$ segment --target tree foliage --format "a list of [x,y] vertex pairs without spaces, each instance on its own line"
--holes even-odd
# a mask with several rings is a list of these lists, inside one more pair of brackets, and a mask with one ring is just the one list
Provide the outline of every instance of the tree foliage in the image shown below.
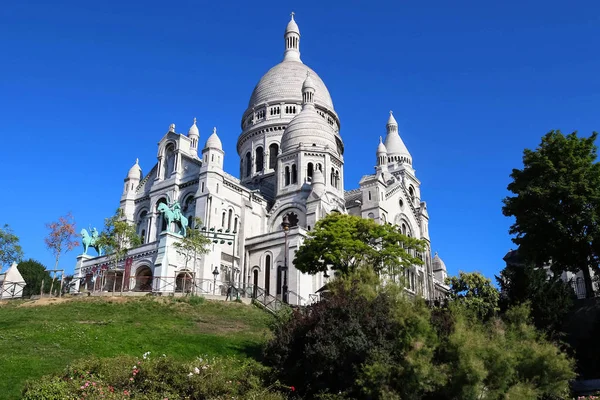
[[555,275],[550,277],[544,269],[536,268],[530,265],[521,265],[509,264],[501,271],[500,276],[496,277],[497,282],[501,289],[500,305],[501,309],[505,310],[513,306],[528,303],[531,309],[531,314],[534,325],[539,329],[553,336],[560,333],[566,317],[573,308],[575,297],[574,291],[570,286]]
[[0,228],[0,270],[3,266],[10,265],[14,262],[19,262],[23,256],[23,252],[21,247],[19,243],[19,238],[13,232],[9,225],[7,224]]
[[370,219],[336,213],[333,213],[318,221],[314,229],[308,233],[308,237],[298,251],[294,263],[295,267],[303,272],[308,273],[326,272],[329,266],[338,274],[347,275],[361,267],[368,267],[392,276],[399,276],[403,268],[424,263],[417,255],[425,250],[424,243],[420,240],[403,235],[397,227],[385,224],[381,225]]
[[17,267],[24,280],[26,285],[23,291],[23,297],[28,297],[32,295],[40,295],[43,281],[43,293],[50,293],[52,278],[44,265],[37,261],[30,258],[29,260],[20,262]]
[[104,229],[98,237],[97,244],[105,249],[105,253],[110,260],[115,263],[115,269],[118,262],[125,259],[130,248],[137,246],[142,242],[133,225],[126,221],[123,210],[119,207],[113,216],[105,219],[105,225]]
[[327,299],[303,309],[295,310],[288,323],[275,325],[273,337],[265,349],[265,362],[274,368],[277,378],[288,385],[294,385],[305,398],[335,399],[478,400],[565,398],[568,394],[568,381],[574,377],[572,361],[554,345],[546,340],[529,322],[528,308],[524,305],[510,309],[502,319],[494,315],[485,322],[467,308],[465,301],[451,301],[449,306],[431,312],[420,299],[410,299],[401,288],[393,284],[379,285],[375,292],[371,281],[365,290],[362,273],[348,275],[331,282],[331,294]]
[[69,213],[64,216],[59,217],[58,221],[47,223],[46,226],[50,231],[48,235],[44,240],[47,247],[55,257],[55,264],[54,269],[58,268],[59,259],[63,252],[67,252],[72,250],[79,245],[79,241],[76,240],[77,236],[74,219],[71,213]]
[[180,254],[182,254],[186,262],[186,269],[190,260],[194,260],[194,271],[195,269],[195,262],[198,256],[208,253],[210,248],[211,240],[196,227],[202,226],[202,219],[195,217],[193,226],[197,228],[187,229],[187,235],[178,242],[174,244]]
[[471,273],[459,272],[459,277],[446,277],[446,282],[450,287],[450,298],[460,303],[468,310],[472,311],[481,319],[486,320],[495,315],[498,310],[499,293],[497,289],[492,286],[491,280],[485,277],[481,273],[475,272]]
[[507,189],[515,195],[507,196],[503,201],[503,215],[515,217],[515,221],[509,232],[517,236],[513,240],[519,247],[519,253],[527,261],[538,267],[551,260],[553,272],[558,273],[565,271],[583,271],[588,296],[594,296],[589,268],[599,273],[600,253],[600,164],[596,163],[597,149],[595,142],[597,136],[595,132],[588,138],[579,138],[575,132],[565,136],[559,131],[551,131],[543,137],[540,144],[536,150],[525,149],[523,157],[523,169],[513,169],[511,176],[512,180]]

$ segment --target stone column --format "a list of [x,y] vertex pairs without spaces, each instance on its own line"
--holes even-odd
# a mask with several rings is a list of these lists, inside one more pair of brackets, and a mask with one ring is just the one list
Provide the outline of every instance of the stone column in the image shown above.
[[80,288],[80,280],[86,275],[83,271],[84,264],[89,260],[95,257],[85,254],[80,254],[82,255],[77,256],[76,261],[77,259],[76,265],[74,271],[73,279],[75,283],[74,288],[75,292],[79,292]]

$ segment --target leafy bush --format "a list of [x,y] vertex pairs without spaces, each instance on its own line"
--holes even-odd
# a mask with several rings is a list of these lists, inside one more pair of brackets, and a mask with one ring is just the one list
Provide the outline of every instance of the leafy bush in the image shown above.
[[107,359],[92,359],[79,362],[69,367],[59,376],[50,376],[34,382],[29,382],[23,392],[23,400],[76,399],[84,398],[89,399],[178,399],[182,398],[194,400],[207,399],[255,399],[278,400],[285,399],[291,388],[282,386],[276,383],[266,388],[264,381],[269,373],[268,369],[253,361],[233,358],[198,358],[193,362],[183,363],[164,356],[152,358],[147,352],[142,359],[126,356]]
[[300,394],[307,397],[331,400],[352,399],[448,399],[549,399],[568,398],[568,380],[574,378],[572,361],[537,331],[530,322],[528,306],[522,305],[508,310],[503,319],[483,314],[461,301],[456,301],[446,308],[429,310],[421,299],[408,299],[400,288],[392,284],[374,286],[369,282],[369,289],[362,288],[362,280],[356,277],[337,279],[330,284],[331,292],[327,299],[302,310],[295,310],[288,323],[274,325],[274,336],[265,348],[265,362],[272,367],[283,382],[297,387]]

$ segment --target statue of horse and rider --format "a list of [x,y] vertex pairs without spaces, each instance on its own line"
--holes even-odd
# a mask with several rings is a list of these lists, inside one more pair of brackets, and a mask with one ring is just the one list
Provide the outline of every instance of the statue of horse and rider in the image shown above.
[[84,253],[82,254],[87,254],[88,247],[94,248],[97,252],[99,257],[103,255],[103,248],[97,244],[98,236],[98,232],[96,228],[93,228],[90,235],[85,228],[80,232],[82,238],[82,242],[84,249]]
[[166,218],[167,222],[167,230],[173,232],[171,228],[173,222],[177,222],[180,227],[179,234],[185,237],[187,232],[188,223],[188,219],[181,213],[181,208],[180,204],[176,200],[170,207],[164,203],[160,203],[157,208],[158,212],[162,213],[164,218]]

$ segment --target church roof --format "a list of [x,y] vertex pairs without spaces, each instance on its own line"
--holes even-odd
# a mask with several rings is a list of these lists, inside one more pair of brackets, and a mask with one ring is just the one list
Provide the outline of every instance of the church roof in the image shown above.
[[139,159],[136,159],[136,160],[135,164],[131,167],[127,175],[128,180],[129,179],[135,179],[140,180],[142,177],[142,171],[140,166],[139,165]]
[[288,60],[280,63],[271,68],[260,80],[252,92],[248,105],[248,109],[267,102],[285,101],[301,103],[302,99],[302,87],[308,71],[310,73],[315,87],[315,103],[318,105],[333,111],[334,107],[331,97],[327,88],[322,80],[312,69],[301,62]]
[[447,271],[447,269],[444,262],[443,261],[439,256],[437,252],[436,252],[432,261],[432,267],[433,271],[438,271],[440,270]]
[[297,24],[294,19],[294,13],[291,14],[291,19],[287,25],[285,33],[295,33],[300,34],[299,28]]
[[222,150],[222,143],[216,132],[216,128],[213,128],[213,132],[206,141],[205,148],[215,148],[221,150]]
[[196,124],[196,118],[194,118],[193,123],[188,132],[188,136],[199,136],[199,130]]

